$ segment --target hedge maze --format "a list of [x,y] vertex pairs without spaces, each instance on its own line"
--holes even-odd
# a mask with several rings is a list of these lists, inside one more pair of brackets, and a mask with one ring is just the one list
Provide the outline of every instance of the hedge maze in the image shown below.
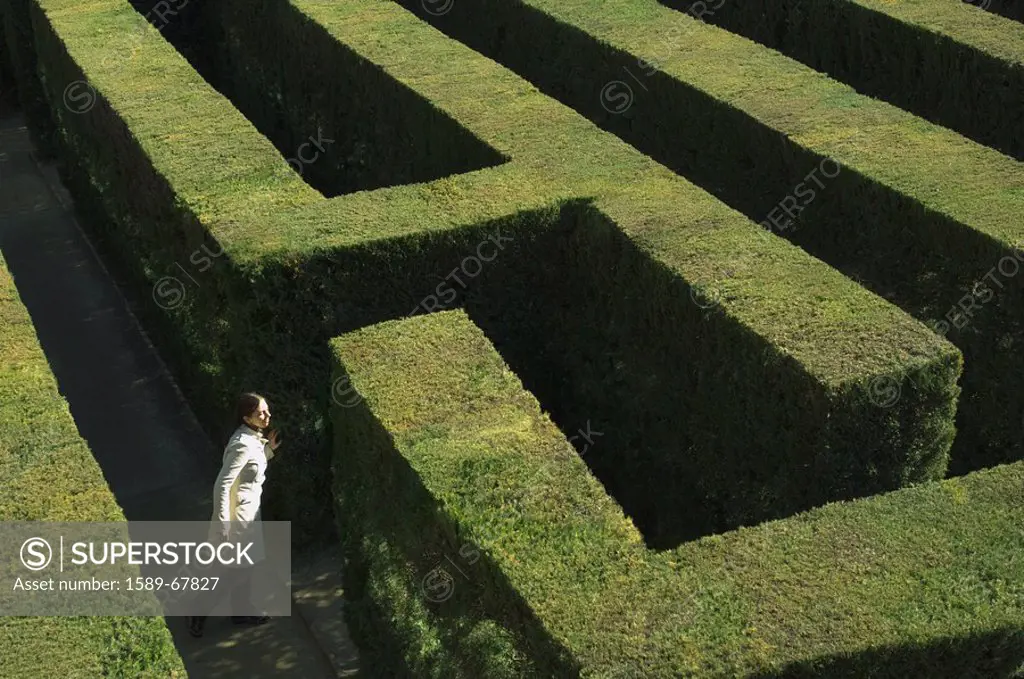
[[6,31],[23,101],[41,140],[52,139],[89,229],[137,296],[137,304],[210,432],[238,390],[265,391],[291,445],[264,497],[275,518],[291,520],[298,543],[340,538],[349,557],[350,625],[380,676],[482,677],[865,676],[1012,676],[1024,661],[1024,416],[1020,264],[1024,259],[1020,24],[950,0],[923,0],[908,7],[873,2],[661,4],[655,0],[395,2],[391,0],[133,0],[6,0]]

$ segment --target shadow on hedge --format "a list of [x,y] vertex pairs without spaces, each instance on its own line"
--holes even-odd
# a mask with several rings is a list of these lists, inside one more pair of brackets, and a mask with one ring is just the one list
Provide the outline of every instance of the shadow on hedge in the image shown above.
[[851,656],[828,657],[792,664],[779,671],[758,674],[749,679],[830,679],[871,677],[875,679],[905,679],[909,677],[927,677],[931,679],[967,679],[971,678],[1008,679],[1024,676],[1024,628],[1009,629],[926,645],[897,645],[868,650]]

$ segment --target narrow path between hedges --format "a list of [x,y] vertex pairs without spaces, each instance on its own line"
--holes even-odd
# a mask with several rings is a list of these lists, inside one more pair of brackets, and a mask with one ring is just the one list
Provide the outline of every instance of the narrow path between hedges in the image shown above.
[[[220,451],[205,435],[160,358],[131,313],[127,303],[75,220],[71,200],[50,164],[38,163],[21,114],[0,109],[0,249],[7,261],[19,293],[29,311],[43,349],[80,432],[95,456],[128,520],[209,520],[212,485],[220,464]],[[166,618],[190,677],[207,678],[291,676],[314,677],[355,676],[358,659],[341,618],[340,560],[334,552],[293,559],[293,616],[278,618],[259,628],[234,628],[226,618],[210,618],[204,638],[196,640],[187,635],[182,618]]]

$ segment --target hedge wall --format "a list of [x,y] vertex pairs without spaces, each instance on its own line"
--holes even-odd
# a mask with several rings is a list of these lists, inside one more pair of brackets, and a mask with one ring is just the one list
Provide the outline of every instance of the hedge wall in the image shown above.
[[[1019,310],[1024,298],[1017,274],[1024,244],[1024,170],[1019,162],[896,108],[863,95],[776,52],[649,0],[520,0],[515,2],[479,1],[435,17],[418,2],[403,0],[402,4],[428,22],[525,77],[545,91],[654,158],[924,322],[940,327],[964,353],[966,369],[950,470],[958,473],[1024,457],[1020,425],[1024,418],[1024,369],[1014,347],[1024,336]],[[1002,262],[1009,275],[993,271]]]
[[[224,237],[212,225],[229,232],[247,224],[255,229],[264,215],[281,206],[323,200],[289,166],[288,162],[248,121],[194,71],[125,0],[86,4],[56,1],[36,4],[33,15],[42,80],[59,133],[65,162],[65,177],[90,234],[133,296],[133,306],[146,325],[209,434],[218,442],[226,440],[232,402],[240,391],[262,388],[268,381],[242,382],[231,345],[251,329],[234,321],[228,300],[246,300],[249,283],[234,265]],[[62,104],[62,90],[71,82],[87,82],[94,101],[87,110],[72,111]],[[295,515],[297,540],[306,527]],[[320,516],[321,527],[330,519]]]
[[760,675],[792,677],[929,677],[954,679],[961,677],[1019,677],[1024,668],[1024,567],[1019,556],[1024,545],[1020,499],[1024,490],[1024,463],[1014,463],[927,485],[848,503],[833,504],[795,517],[694,542],[660,556],[687,585],[675,590],[690,592],[690,583],[699,582],[710,591],[704,609],[713,609],[718,602],[734,616],[733,625],[709,625],[695,635],[714,640],[704,644],[705,666],[738,669],[756,667]]
[[[779,0],[759,0],[755,2],[707,3],[703,19],[781,52],[854,87],[857,91],[889,102],[1019,159],[1024,159],[1024,25],[1002,19],[963,2],[890,2],[886,0],[851,0],[792,3]],[[686,12],[693,2],[666,0],[665,4]]]
[[[506,160],[408,88],[402,87],[351,52],[335,50],[330,55],[337,63],[328,63],[324,57],[332,41],[326,33],[311,25],[292,28],[280,3],[262,0],[234,7],[216,1],[185,9],[193,14],[166,18],[164,35],[196,66],[204,78],[226,96],[268,138],[310,185],[329,197],[398,184],[422,182],[499,164]],[[341,114],[329,121],[300,115],[300,111],[327,106]],[[160,5],[159,0],[133,0],[140,13]],[[260,37],[239,35],[236,26],[252,23]],[[339,77],[326,87],[321,74],[328,69]],[[289,66],[298,60],[305,65],[300,69]],[[301,57],[296,53],[295,44],[302,44]]]
[[7,99],[16,89],[10,52],[7,42],[6,35],[5,4],[0,2],[0,97]]
[[[347,330],[444,303],[461,303],[489,333],[567,431],[583,427],[588,417],[607,436],[588,462],[612,485],[651,538],[669,544],[684,537],[778,516],[836,498],[867,494],[944,474],[961,361],[958,351],[922,325],[779,238],[759,239],[757,226],[488,60],[437,33],[392,3],[366,2],[298,7],[276,31],[310,31],[309,44],[321,46],[319,80],[293,102],[298,116],[324,124],[343,119],[334,100],[312,96],[316,89],[357,75],[342,73],[353,64],[373,82],[395,81],[385,92],[413,92],[469,138],[510,160],[504,164],[429,182],[358,192],[326,200],[306,184],[266,139],[145,24],[124,0],[79,5],[66,0],[37,0],[44,11],[33,15],[49,100],[59,102],[64,83],[87,76],[97,103],[79,115],[55,106],[76,193],[93,215],[94,229],[125,264],[189,394],[212,431],[236,391],[255,387],[264,390],[296,453],[276,473],[266,498],[274,516],[295,521],[297,540],[309,539],[329,518],[327,410],[332,395],[321,387],[331,365],[326,340]],[[484,272],[442,292],[439,284],[489,237],[504,243]],[[900,398],[887,409],[870,403],[880,380],[901,388]],[[421,144],[444,147],[451,124],[430,129]],[[656,496],[637,487],[653,478],[670,492]],[[691,300],[697,293],[719,299],[705,310]],[[268,39],[255,24],[233,32]],[[127,50],[128,59],[110,60],[110,50]]]
[[0,0],[0,34],[3,38],[4,48],[17,91],[17,96],[28,123],[29,130],[38,152],[42,158],[52,158],[56,156],[55,134],[47,104],[36,77],[36,57],[34,49],[32,30],[29,14],[32,0]]
[[[126,520],[88,447],[81,438],[38,341],[29,314],[21,302],[5,262],[0,255],[0,521],[122,521]],[[0,677],[186,677],[184,668],[164,619],[149,617],[0,617]]]
[[[593,458],[604,480],[630,495],[630,513],[646,515],[645,532],[665,540],[779,514],[872,487],[892,487],[940,474],[941,458],[909,441],[943,441],[951,433],[940,417],[921,421],[921,430],[905,429],[911,449],[894,446],[906,462],[889,458],[898,429],[895,418],[880,428],[874,441],[850,456],[842,417],[833,417],[827,431],[819,426],[829,408],[851,409],[852,423],[874,419],[863,392],[850,385],[821,388],[804,371],[787,366],[785,358],[765,366],[763,341],[727,318],[707,320],[676,276],[694,275],[679,268],[679,237],[667,234],[683,203],[690,220],[735,220],[642,161],[636,154],[534,94],[514,77],[423,26],[398,8],[377,2],[341,7],[290,5],[272,24],[253,21],[225,29],[242,40],[250,63],[264,58],[300,82],[307,58],[323,64],[317,77],[333,82],[344,81],[352,55],[425,97],[489,145],[518,162],[549,166],[554,158],[566,173],[564,191],[605,193],[596,210],[564,211],[557,224],[524,220],[508,225],[516,245],[470,285],[463,300],[471,314],[485,327],[564,426],[573,428],[600,417],[613,433],[604,455]],[[316,317],[294,315],[300,300],[318,296],[341,300],[354,327],[379,319],[370,314],[359,318],[382,288],[405,288],[419,276],[432,282],[406,304],[414,307],[485,235],[468,237],[412,278],[409,263],[397,252],[355,267],[339,262],[308,277],[313,286],[287,304],[294,328],[316,325]],[[953,393],[945,391],[958,367],[948,352],[918,383],[926,387],[905,406],[918,411],[950,407]],[[704,257],[727,259],[710,269],[759,267],[743,260],[750,232],[739,230],[716,242],[688,243]],[[272,37],[267,29],[291,31],[289,16],[303,45],[324,45],[324,52],[306,50],[289,58],[261,57],[259,47]],[[809,488],[780,473],[779,449],[756,441],[792,441],[803,462],[781,461],[782,468],[811,466],[830,482]],[[310,96],[289,96],[299,118],[321,120],[328,125],[349,115],[330,101],[305,106]],[[622,180],[601,181],[609,169],[638,183],[647,175],[651,183],[636,194],[611,199],[610,189]],[[749,485],[724,484],[729,459],[749,471]],[[783,395],[767,408],[751,393],[751,381]],[[294,214],[273,229],[287,229],[292,244],[303,239]],[[423,62],[445,63],[450,80],[422,70]],[[660,205],[641,208],[636,199],[660,190]],[[710,397],[737,405],[726,411],[707,407]],[[571,148],[582,166],[564,168],[565,152]],[[789,301],[794,291],[778,287],[768,295]],[[779,408],[778,404],[795,395],[803,407]],[[649,483],[667,484],[665,494],[648,493]],[[832,294],[851,295],[854,289],[831,284]],[[240,69],[235,78],[247,80],[260,69]],[[669,514],[695,520],[656,522]],[[394,227],[393,209],[378,222]],[[360,273],[343,282],[337,277],[354,268]],[[865,467],[892,469],[867,477]],[[743,411],[744,427],[736,429],[736,411]],[[634,243],[613,233],[634,231]],[[764,272],[767,281],[792,275]],[[455,92],[446,84],[456,77],[462,86]],[[579,234],[572,244],[562,244],[569,232]],[[874,326],[866,306],[861,321]],[[660,222],[665,230],[659,237],[652,226]],[[335,40],[329,51],[322,32]],[[689,511],[672,511],[681,500]],[[273,89],[258,83],[247,89]],[[581,161],[599,158],[590,168]],[[326,221],[318,208],[318,226]]]
[[1024,519],[1018,507],[1024,488],[1024,463],[849,503],[835,504],[787,519],[704,539],[661,554],[645,550],[639,534],[481,332],[462,311],[377,324],[332,340],[335,379],[351,385],[359,399],[332,408],[337,526],[349,559],[346,584],[350,624],[364,655],[382,675],[428,677],[732,677],[747,676],[1008,677],[1024,660]]
[[1024,22],[1024,5],[1016,0],[988,0],[976,3],[981,7],[991,12],[1020,22]]

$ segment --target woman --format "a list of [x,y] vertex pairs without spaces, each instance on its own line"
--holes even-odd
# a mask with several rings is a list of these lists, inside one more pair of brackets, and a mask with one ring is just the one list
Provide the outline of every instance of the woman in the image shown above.
[[[260,525],[260,503],[267,462],[273,458],[280,444],[276,431],[270,430],[268,439],[262,435],[269,425],[271,414],[266,400],[257,393],[245,393],[239,398],[236,411],[236,428],[225,447],[222,467],[214,486],[212,515],[208,540],[213,543],[242,539],[254,541],[248,555],[255,564],[264,558],[262,531]],[[232,568],[226,575],[231,582],[232,608],[239,610],[248,608],[251,591],[251,567]],[[192,636],[202,637],[206,616],[190,616],[189,629]],[[263,624],[269,620],[269,616],[232,616],[234,624]],[[206,610],[212,610],[228,587],[221,587],[215,594],[204,600]]]

